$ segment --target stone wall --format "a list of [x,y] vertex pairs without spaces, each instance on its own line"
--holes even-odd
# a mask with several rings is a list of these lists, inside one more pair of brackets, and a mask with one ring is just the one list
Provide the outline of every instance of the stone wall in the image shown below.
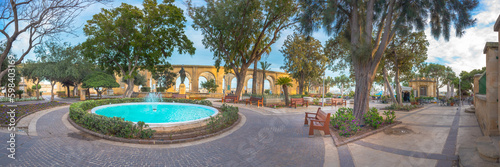
[[[476,115],[479,124],[484,135],[489,136],[495,136],[500,134],[499,128],[500,116],[499,118],[500,110],[500,105],[499,101],[500,89],[499,90],[500,84],[499,80],[500,68],[499,69],[500,61],[500,54],[498,50],[500,46],[499,42],[486,42],[483,52],[486,57],[486,71],[484,75],[486,75],[486,94],[484,95],[479,94],[479,78],[483,75],[474,75],[474,103],[476,111]],[[499,33],[498,37],[500,41],[500,16],[499,16],[494,27],[494,31]]]

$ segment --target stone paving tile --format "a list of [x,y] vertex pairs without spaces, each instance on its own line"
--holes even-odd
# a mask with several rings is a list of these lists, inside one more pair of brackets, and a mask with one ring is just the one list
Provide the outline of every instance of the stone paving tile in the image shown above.
[[[29,143],[16,151],[17,157],[16,161],[6,160],[4,156],[0,157],[0,166],[133,166],[321,166],[324,161],[324,150],[323,139],[319,137],[309,138],[307,134],[308,129],[301,124],[304,115],[265,116],[245,109],[239,109],[247,118],[245,125],[233,133],[221,139],[198,145],[177,148],[151,149],[117,146],[99,142],[92,138],[81,137],[66,128],[60,118],[69,110],[66,108],[46,114],[37,121],[37,137],[19,136],[19,143]],[[0,133],[0,141],[7,141],[8,134]],[[6,147],[5,142],[0,142],[2,149]]]
[[343,146],[337,147],[339,156],[340,164],[341,167],[351,167],[355,166],[351,152],[350,153],[348,145],[341,145]]
[[356,166],[360,166],[365,167],[363,166],[376,167],[392,167],[392,166],[396,167],[417,166],[424,166],[426,167],[435,166],[437,160],[433,159],[419,158],[408,156],[401,155],[393,153],[386,152],[370,148],[353,143],[348,144],[348,145],[352,154],[353,159]]

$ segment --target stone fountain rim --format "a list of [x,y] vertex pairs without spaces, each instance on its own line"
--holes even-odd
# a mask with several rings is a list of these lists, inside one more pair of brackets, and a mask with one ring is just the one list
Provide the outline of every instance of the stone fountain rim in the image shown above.
[[[92,114],[96,114],[95,111],[104,108],[116,106],[130,105],[145,104],[152,104],[171,105],[175,105],[194,106],[201,107],[209,109],[215,112],[211,116],[194,120],[186,121],[182,122],[166,123],[152,123],[144,122],[150,126],[148,127],[169,127],[183,125],[193,124],[202,122],[212,117],[215,117],[219,112],[216,108],[209,106],[202,105],[196,104],[184,103],[164,102],[136,102],[132,103],[121,103],[104,105],[92,108],[91,111]],[[137,121],[132,123],[137,124]]]

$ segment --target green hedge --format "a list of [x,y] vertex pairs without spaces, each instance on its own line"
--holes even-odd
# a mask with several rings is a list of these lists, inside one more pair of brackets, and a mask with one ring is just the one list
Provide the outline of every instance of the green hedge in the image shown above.
[[210,132],[215,132],[230,126],[234,124],[233,123],[237,121],[239,116],[238,113],[239,110],[238,107],[231,106],[224,103],[221,107],[222,113],[221,111],[222,114],[217,115],[214,117],[211,116],[208,121],[207,125],[209,133]]
[[[91,109],[98,106],[110,104],[126,103],[131,102],[144,102],[144,98],[117,98],[115,99],[93,100],[84,101],[71,104],[69,116],[76,123],[83,127],[96,132],[107,135],[112,136],[127,138],[150,138],[153,136],[154,130],[148,129],[144,129],[149,126],[140,121],[136,124],[130,121],[125,121],[123,118],[115,117],[112,118],[87,112],[87,110]],[[188,103],[205,105],[210,106],[213,104],[209,101],[205,100],[176,99],[171,99],[165,98],[162,100],[165,102],[169,102]]]

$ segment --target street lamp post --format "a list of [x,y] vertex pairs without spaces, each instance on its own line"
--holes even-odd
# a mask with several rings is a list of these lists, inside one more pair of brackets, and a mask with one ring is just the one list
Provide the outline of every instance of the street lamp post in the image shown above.
[[323,95],[322,102],[322,107],[324,107],[325,99],[325,77],[326,71],[323,76],[323,84],[322,97]]

